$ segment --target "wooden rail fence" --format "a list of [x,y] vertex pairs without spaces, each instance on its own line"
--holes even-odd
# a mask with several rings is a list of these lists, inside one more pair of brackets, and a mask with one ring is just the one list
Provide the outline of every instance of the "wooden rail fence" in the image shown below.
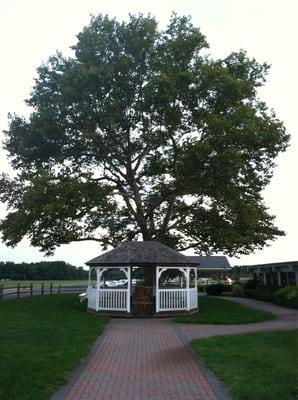
[[23,285],[19,283],[14,287],[6,287],[2,284],[0,284],[0,300],[11,298],[15,298],[30,297],[36,295],[50,295],[62,293],[68,293],[75,292],[79,293],[83,291],[86,291],[87,285],[68,285],[54,284],[50,282],[46,283],[42,282],[44,283],[38,284],[31,283],[28,285]]

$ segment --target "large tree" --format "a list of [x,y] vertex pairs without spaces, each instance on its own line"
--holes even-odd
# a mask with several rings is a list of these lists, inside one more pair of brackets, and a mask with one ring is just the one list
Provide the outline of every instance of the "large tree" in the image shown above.
[[199,252],[247,253],[263,246],[282,232],[276,227],[263,202],[262,191],[270,180],[276,156],[287,147],[288,139],[283,125],[258,97],[258,88],[264,84],[268,66],[249,59],[244,51],[236,52],[223,59],[214,60],[205,52],[208,45],[200,30],[192,25],[190,18],[172,15],[166,30],[159,31],[154,17],[140,15],[130,16],[127,23],[99,15],[80,33],[71,58],[65,58],[59,52],[39,68],[35,84],[27,102],[33,111],[28,119],[11,114],[4,144],[16,173],[12,179],[3,175],[0,184],[1,200],[7,203],[9,211],[0,226],[5,243],[14,247],[24,236],[29,237],[32,245],[50,254],[59,244],[91,239],[99,241],[104,247],[116,245],[126,240],[157,240],[181,250],[192,247]]

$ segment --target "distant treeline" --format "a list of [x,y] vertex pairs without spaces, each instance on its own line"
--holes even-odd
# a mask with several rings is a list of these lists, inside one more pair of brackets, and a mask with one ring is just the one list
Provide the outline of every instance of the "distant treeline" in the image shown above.
[[79,279],[81,280],[88,279],[88,271],[86,271],[81,267],[76,267],[65,262],[61,261],[56,261],[52,262],[23,263],[5,262],[0,262],[0,279],[23,280],[74,280]]

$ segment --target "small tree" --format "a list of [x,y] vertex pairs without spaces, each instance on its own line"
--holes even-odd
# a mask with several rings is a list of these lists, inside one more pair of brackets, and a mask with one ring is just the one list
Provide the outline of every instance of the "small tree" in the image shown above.
[[27,102],[33,111],[28,119],[12,114],[4,146],[10,156],[11,164],[17,173],[14,179],[3,175],[0,184],[1,199],[9,206],[9,212],[0,225],[4,242],[12,247],[27,235],[32,244],[49,253],[62,243],[85,240],[97,240],[105,247],[109,245],[115,246],[126,240],[157,240],[181,250],[192,247],[199,252],[223,251],[231,254],[246,253],[262,247],[270,240],[283,233],[275,227],[261,197],[261,192],[270,181],[275,157],[288,146],[288,138],[282,124],[257,96],[257,89],[264,84],[268,66],[247,57],[244,51],[234,53],[223,59],[214,60],[201,52],[209,46],[199,29],[193,26],[189,18],[173,15],[165,31],[158,31],[156,20],[152,16],[132,15],[127,23],[100,15],[92,18],[90,24],[79,34],[72,58],[65,58],[59,53],[49,59],[48,63],[39,67],[35,85]]

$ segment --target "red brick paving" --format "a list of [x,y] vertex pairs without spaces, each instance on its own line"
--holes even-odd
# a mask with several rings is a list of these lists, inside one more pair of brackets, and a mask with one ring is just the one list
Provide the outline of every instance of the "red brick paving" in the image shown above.
[[[230,299],[245,305],[273,312],[278,316],[277,320],[243,325],[198,325],[180,324],[175,329],[170,320],[146,319],[115,319],[111,321],[99,345],[72,387],[68,393],[63,399],[70,400],[190,400],[214,400],[218,399],[193,356],[176,333],[180,331],[184,337],[190,340],[210,336],[259,331],[298,329],[298,311],[283,308],[267,303],[246,299]],[[226,394],[222,392],[220,398],[227,398]]]
[[110,322],[100,344],[73,386],[64,399],[69,400],[173,400],[216,400],[217,398],[191,353],[178,337],[173,325],[169,320],[141,319],[115,319]]

